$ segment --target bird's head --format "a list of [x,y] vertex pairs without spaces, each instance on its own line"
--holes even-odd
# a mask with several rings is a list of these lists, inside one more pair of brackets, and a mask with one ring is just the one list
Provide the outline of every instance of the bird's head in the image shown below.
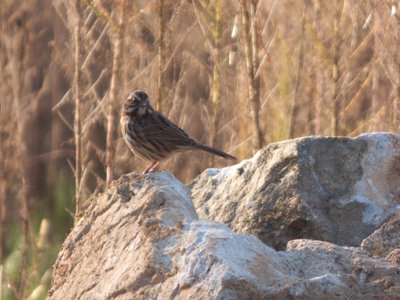
[[139,115],[141,116],[146,114],[151,111],[151,107],[149,101],[148,95],[144,92],[140,90],[136,90],[131,93],[125,103],[123,107],[123,110],[126,114],[131,115]]

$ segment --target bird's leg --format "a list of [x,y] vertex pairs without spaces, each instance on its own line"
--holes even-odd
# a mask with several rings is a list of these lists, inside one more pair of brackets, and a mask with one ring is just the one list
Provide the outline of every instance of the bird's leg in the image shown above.
[[146,169],[148,174],[149,173],[159,170],[158,169],[158,165],[159,167],[160,162],[156,161],[155,162],[154,161],[150,167]]
[[146,169],[143,173],[143,175],[149,173],[156,171],[159,164],[159,162],[158,161],[154,161],[150,166],[146,168]]
[[138,175],[135,179],[135,181],[138,181],[142,179],[149,173],[156,171],[159,164],[159,162],[157,161],[155,161],[151,163],[151,165],[146,168],[142,174]]

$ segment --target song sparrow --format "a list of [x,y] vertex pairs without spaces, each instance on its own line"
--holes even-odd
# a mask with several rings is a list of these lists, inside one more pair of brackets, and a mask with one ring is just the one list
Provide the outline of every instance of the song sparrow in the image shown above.
[[227,159],[235,160],[236,158],[222,151],[202,144],[189,137],[183,130],[173,123],[165,116],[161,113],[157,111],[150,105],[148,96],[144,91],[136,90],[130,94],[123,106],[120,119],[123,138],[132,152],[143,159],[151,161],[151,165],[145,170],[143,174],[154,171],[160,162],[176,152],[189,150],[200,149]]

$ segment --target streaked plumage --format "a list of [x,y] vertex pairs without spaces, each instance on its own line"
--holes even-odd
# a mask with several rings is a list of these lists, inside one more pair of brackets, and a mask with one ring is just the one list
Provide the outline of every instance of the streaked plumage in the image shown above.
[[172,154],[176,152],[189,150],[200,149],[225,158],[234,160],[235,157],[217,149],[206,146],[197,142],[191,138],[180,128],[171,122],[167,117],[153,109],[145,92],[137,90],[131,93],[123,106],[121,113],[121,128],[124,139],[131,151],[136,155],[146,160],[154,162],[146,171],[151,171],[151,167],[156,165],[161,161],[167,158]]

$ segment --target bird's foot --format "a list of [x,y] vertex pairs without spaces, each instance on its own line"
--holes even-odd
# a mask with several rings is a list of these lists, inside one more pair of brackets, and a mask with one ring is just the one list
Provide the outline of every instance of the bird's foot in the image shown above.
[[153,162],[144,172],[144,174],[146,174],[157,171],[158,169],[159,171],[158,165],[159,167],[159,162]]
[[154,172],[158,170],[159,162],[154,162],[148,167],[147,167],[145,171],[141,174],[134,178],[134,181],[139,181],[143,179],[144,177],[150,173]]

